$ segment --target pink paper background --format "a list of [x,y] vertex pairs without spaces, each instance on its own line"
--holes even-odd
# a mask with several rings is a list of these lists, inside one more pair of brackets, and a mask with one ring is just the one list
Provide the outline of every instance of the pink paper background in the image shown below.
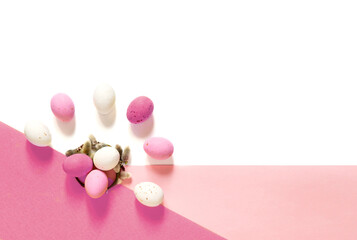
[[73,179],[66,176],[61,167],[64,156],[50,148],[41,148],[35,147],[26,141],[22,133],[0,123],[0,217],[0,239],[110,239],[114,238],[145,239],[222,239],[207,229],[229,239],[290,239],[357,240],[357,166],[131,166],[127,168],[133,175],[132,181],[125,184],[131,189],[139,181],[153,181],[159,184],[165,191],[164,205],[153,209],[144,207],[136,201],[132,191],[123,186],[117,186],[102,198],[96,200],[88,197],[83,189]]
[[228,239],[251,240],[275,240],[279,239],[298,240],[357,240],[357,166],[130,166],[127,170],[133,173],[133,181],[126,186],[132,188],[140,181],[152,181],[157,183],[165,190],[165,206],[180,214]]
[[224,239],[217,235],[162,206],[155,208],[149,208],[142,205],[136,200],[132,191],[124,186],[117,186],[111,189],[109,193],[98,199],[89,198],[82,187],[71,177],[66,176],[62,169],[62,162],[65,156],[49,147],[43,148],[36,147],[25,140],[24,135],[0,122],[0,161],[1,165],[0,172],[0,239],[4,240],[31,239]]

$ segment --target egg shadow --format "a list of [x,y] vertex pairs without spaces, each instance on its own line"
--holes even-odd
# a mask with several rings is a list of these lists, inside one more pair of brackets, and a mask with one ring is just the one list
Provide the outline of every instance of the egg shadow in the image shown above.
[[107,114],[102,114],[98,112],[98,116],[101,122],[105,127],[109,127],[113,126],[114,123],[116,119],[116,107],[114,106],[112,110]]
[[70,136],[74,134],[76,125],[76,120],[75,116],[69,121],[63,121],[57,118],[56,117],[56,121],[57,125],[64,135],[65,134],[66,136]]
[[154,125],[154,118],[153,113],[148,119],[143,122],[136,124],[131,123],[131,129],[135,136],[142,138],[144,138],[148,136],[152,133]]
[[160,165],[158,166],[174,165],[174,157],[172,156],[166,159],[162,160],[158,160],[153,158],[149,156],[147,156],[147,163],[151,165]]
[[[110,195],[107,191],[104,195],[99,198],[95,199],[88,196],[86,196],[86,202],[89,215],[92,221],[94,221],[99,224],[103,223],[106,221],[102,221],[105,219],[109,212],[110,204],[111,200]],[[84,188],[83,191],[85,191]]]
[[163,205],[160,205],[156,207],[148,207],[142,204],[136,199],[135,200],[135,207],[139,217],[143,220],[153,223],[159,223],[163,221],[164,220],[165,208]]
[[166,175],[171,174],[174,170],[174,165],[147,165],[145,166],[147,170],[155,173],[161,175]]
[[54,150],[50,147],[49,146],[43,147],[39,147],[34,145],[27,140],[26,141],[26,150],[29,157],[31,159],[33,163],[41,165],[41,167],[48,165],[53,159],[53,152]]

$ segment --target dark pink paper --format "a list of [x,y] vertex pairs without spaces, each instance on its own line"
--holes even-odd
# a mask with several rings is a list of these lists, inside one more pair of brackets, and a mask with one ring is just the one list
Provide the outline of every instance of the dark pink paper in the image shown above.
[[0,240],[33,239],[159,239],[224,239],[219,236],[162,206],[155,208],[149,208],[142,205],[136,200],[132,191],[124,186],[117,186],[111,189],[109,193],[98,199],[90,199],[83,188],[72,177],[68,177],[62,170],[62,162],[65,156],[49,147],[41,148],[34,146],[27,141],[23,134],[0,122]]

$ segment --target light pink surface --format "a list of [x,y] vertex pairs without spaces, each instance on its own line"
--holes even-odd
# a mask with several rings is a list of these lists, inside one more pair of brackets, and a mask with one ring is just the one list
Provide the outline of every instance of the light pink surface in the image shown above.
[[0,161],[1,165],[0,172],[0,240],[37,239],[72,239],[156,239],[160,240],[173,239],[222,239],[222,238],[162,206],[154,208],[145,207],[136,200],[133,192],[124,186],[116,186],[110,189],[109,193],[98,199],[91,199],[73,177],[66,175],[62,169],[62,162],[65,156],[48,147],[37,147],[27,142],[23,134],[0,122]]
[[144,142],[143,147],[146,153],[151,157],[158,160],[164,160],[169,158],[173,154],[174,148],[173,144],[167,139],[160,137],[151,137]]
[[75,110],[74,104],[71,98],[67,95],[63,93],[59,93],[55,95],[54,95],[51,100],[51,109],[54,115],[59,119],[63,121],[69,121],[73,118]]
[[165,196],[164,205],[176,212],[229,239],[250,240],[278,240],[357,240],[357,166],[131,166],[126,169],[132,173],[133,179],[131,183],[126,185],[132,188],[140,181],[153,181],[163,188]]

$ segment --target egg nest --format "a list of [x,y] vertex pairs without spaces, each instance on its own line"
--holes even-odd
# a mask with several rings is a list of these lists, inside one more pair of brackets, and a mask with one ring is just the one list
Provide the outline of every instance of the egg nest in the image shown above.
[[[116,143],[115,148],[119,153],[120,158],[118,163],[113,169],[116,173],[116,177],[115,181],[107,188],[109,189],[114,186],[121,183],[122,180],[126,179],[131,177],[131,173],[125,172],[125,166],[128,162],[130,154],[130,149],[129,147],[125,147],[124,151],[121,146],[117,144]],[[93,159],[96,152],[100,149],[104,147],[111,147],[111,145],[105,143],[99,142],[96,139],[93,135],[89,135],[89,140],[77,148],[66,151],[65,155],[68,157],[74,154],[80,153],[88,155],[92,160],[93,161]],[[84,183],[77,177],[75,177],[75,178],[79,184],[83,187],[84,187]],[[93,162],[93,166],[94,166],[94,162]]]

